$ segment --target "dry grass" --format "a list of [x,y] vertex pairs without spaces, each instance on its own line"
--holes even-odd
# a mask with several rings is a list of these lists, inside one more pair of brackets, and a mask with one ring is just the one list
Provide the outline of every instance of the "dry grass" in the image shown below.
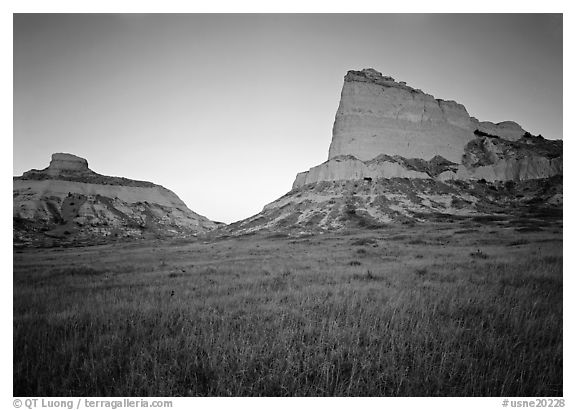
[[14,254],[14,396],[207,396],[562,396],[562,235],[556,230],[518,233],[511,228],[480,227],[466,235],[452,233],[462,229],[461,224],[402,227],[324,235],[300,239],[261,235],[204,242],[148,242],[74,249],[22,250]]

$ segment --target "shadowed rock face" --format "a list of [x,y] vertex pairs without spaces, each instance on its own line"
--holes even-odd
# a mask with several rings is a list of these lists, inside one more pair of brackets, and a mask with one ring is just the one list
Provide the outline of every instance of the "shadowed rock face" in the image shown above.
[[131,180],[126,178],[101,175],[90,170],[86,160],[71,154],[53,154],[50,166],[43,170],[31,170],[13,179],[13,201],[14,235],[15,243],[33,244],[66,243],[89,243],[107,238],[151,236],[155,237],[202,233],[214,229],[217,224],[190,210],[178,196],[168,189],[150,182]]
[[525,133],[520,139],[513,141],[487,136],[480,137],[470,142],[467,146],[462,161],[455,176],[456,179],[483,179],[487,181],[520,181],[532,179],[541,179],[563,174],[563,154],[561,141],[551,141]]
[[507,121],[496,124],[488,121],[480,122],[475,118],[472,117],[471,120],[474,128],[480,132],[485,134],[497,136],[503,139],[514,141],[519,140],[526,132],[520,125],[512,121]]

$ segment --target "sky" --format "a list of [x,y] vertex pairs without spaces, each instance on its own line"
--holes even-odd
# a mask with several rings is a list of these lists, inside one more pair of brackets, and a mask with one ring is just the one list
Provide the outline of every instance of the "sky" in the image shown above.
[[20,175],[27,170],[47,168],[52,152],[67,152],[86,158],[93,172],[155,182],[173,191],[193,210],[213,220],[229,223],[260,213],[263,206],[288,192],[297,173],[326,161],[345,72],[370,67],[444,100],[457,100],[479,121],[515,121],[530,132],[551,139],[562,139],[562,15],[530,14],[159,14],[155,15],[87,14],[15,14],[13,48],[13,174]]

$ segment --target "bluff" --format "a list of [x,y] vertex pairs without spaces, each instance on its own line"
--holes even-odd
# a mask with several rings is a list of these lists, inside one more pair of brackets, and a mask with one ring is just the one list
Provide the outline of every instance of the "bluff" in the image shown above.
[[443,101],[401,82],[397,82],[391,77],[385,76],[373,69],[365,69],[361,71],[349,71],[345,77],[333,130],[333,136],[329,151],[329,159],[344,155],[351,155],[363,161],[372,159],[380,154],[397,155],[409,158],[414,157],[426,159],[439,155],[451,161],[458,162],[463,154],[466,143],[474,138],[471,119],[464,106],[453,101]]
[[[464,106],[454,101],[445,101],[386,76],[373,69],[365,69],[361,71],[349,71],[345,76],[340,101],[333,128],[333,135],[329,150],[328,160],[322,164],[297,175],[292,188],[297,188],[306,184],[324,181],[350,180],[366,178],[433,178],[444,181],[450,179],[483,179],[491,181],[524,180],[549,177],[562,174],[562,141],[551,141],[533,136],[512,120],[499,123],[482,121],[470,116]],[[445,171],[433,174],[428,171],[435,167],[433,163],[445,163]],[[471,161],[476,155],[489,160]]]
[[13,178],[13,204],[14,238],[15,244],[89,243],[106,239],[128,237],[150,237],[172,236],[181,234],[192,235],[209,231],[217,227],[216,223],[190,210],[180,198],[170,190],[151,182],[135,180],[119,177],[101,175],[89,169],[87,160],[71,154],[57,153],[52,155],[51,163],[46,169],[26,171],[22,176]]
[[259,214],[225,228],[233,233],[284,229],[302,231],[340,229],[352,226],[378,227],[388,223],[401,223],[430,220],[435,215],[458,218],[477,217],[498,214],[514,214],[519,221],[537,210],[542,215],[561,215],[563,198],[562,185],[563,148],[562,141],[552,141],[529,133],[513,121],[494,123],[471,117],[464,106],[454,101],[444,101],[370,68],[359,71],[349,71],[345,76],[327,161],[297,175],[290,192],[264,207]]

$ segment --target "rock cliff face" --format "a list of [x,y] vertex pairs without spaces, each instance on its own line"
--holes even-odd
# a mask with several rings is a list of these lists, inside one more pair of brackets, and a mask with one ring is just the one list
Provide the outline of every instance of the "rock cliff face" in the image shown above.
[[464,152],[465,145],[474,138],[472,121],[464,106],[453,101],[444,101],[385,76],[371,68],[360,71],[349,71],[345,78],[340,102],[333,129],[333,137],[329,152],[329,159],[343,155],[351,155],[363,161],[370,160],[381,154],[396,155],[408,158],[420,158],[428,160],[437,155],[458,163]]
[[[507,121],[499,123],[481,122],[469,115],[464,106],[453,101],[443,101],[371,69],[359,71],[349,71],[344,80],[340,104],[336,115],[328,161],[297,175],[292,188],[324,181],[351,180],[367,178],[434,178],[441,181],[456,179],[483,179],[490,181],[524,180],[549,177],[562,174],[562,143],[532,136],[515,122]],[[432,175],[424,164],[430,161],[451,165]],[[478,154],[484,161],[472,161]]]
[[172,191],[150,182],[100,175],[90,170],[85,159],[69,154],[54,154],[49,167],[43,170],[31,170],[13,179],[13,201],[14,235],[15,243],[42,244],[63,243],[88,243],[106,238],[160,236],[201,233],[214,229],[217,224],[190,210]]

